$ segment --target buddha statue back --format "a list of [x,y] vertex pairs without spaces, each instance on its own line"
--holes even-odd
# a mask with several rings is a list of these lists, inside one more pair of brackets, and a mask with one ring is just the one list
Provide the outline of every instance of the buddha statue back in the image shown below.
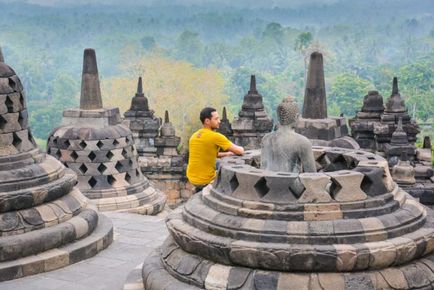
[[298,107],[291,97],[287,97],[277,106],[277,113],[279,124],[279,128],[275,131],[267,134],[263,137],[261,147],[261,168],[268,170],[298,173],[303,172],[316,172],[315,164],[311,142],[305,137],[297,133],[293,129],[300,115]]

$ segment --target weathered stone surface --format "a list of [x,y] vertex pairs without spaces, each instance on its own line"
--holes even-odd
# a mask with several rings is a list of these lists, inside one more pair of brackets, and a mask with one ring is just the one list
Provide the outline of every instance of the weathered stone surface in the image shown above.
[[256,149],[260,148],[261,140],[264,135],[272,130],[273,126],[273,121],[267,114],[264,108],[262,95],[259,94],[256,87],[256,79],[254,75],[251,75],[250,88],[248,92],[244,97],[242,108],[237,117],[235,117],[232,123],[233,141],[237,144],[242,146],[246,149]]
[[[146,189],[151,188],[149,181],[142,175],[138,162],[138,157],[131,130],[122,124],[118,108],[103,109],[102,105],[95,52],[93,49],[86,49],[84,53],[83,68],[82,91],[80,109],[65,110],[61,127],[55,129],[48,138],[48,150],[51,155],[61,161],[78,175],[78,186],[86,196],[93,200],[100,210],[135,211],[144,214],[155,214],[154,210],[162,209],[165,203],[164,195],[159,191]],[[138,98],[144,98],[139,81]]]
[[304,99],[303,112],[302,117],[310,119],[323,119],[327,118],[327,111],[326,96],[324,75],[323,62],[323,58],[322,54],[318,52],[315,52],[310,55],[310,59],[306,86]]
[[299,117],[299,112],[296,104],[290,97],[286,97],[277,108],[277,113],[280,125],[278,130],[267,134],[262,138],[261,147],[261,167],[267,170],[298,173],[303,172],[314,172],[316,171],[314,158],[309,140],[303,136],[296,133],[293,128]]
[[166,110],[164,122],[161,127],[161,118],[154,116],[154,111],[149,108],[148,100],[143,91],[142,80],[140,76],[138,83],[137,92],[132,100],[130,109],[124,113],[124,124],[131,129],[138,155],[140,169],[145,176],[153,182],[156,187],[165,193],[169,204],[176,204],[190,196],[193,192],[187,188],[187,180],[185,177],[186,166],[183,156],[179,154],[178,149],[181,140],[175,133],[174,126],[170,123],[169,114]]
[[328,172],[327,175],[330,176],[333,182],[330,190],[331,194],[335,200],[340,201],[353,201],[366,199],[367,197],[366,193],[361,190],[361,183],[364,177],[362,173],[346,170],[342,170],[337,172]]
[[[167,226],[171,236],[161,250],[161,263],[151,267],[143,267],[143,281],[151,289],[165,289],[166,285],[153,279],[149,284],[149,275],[156,277],[191,288],[198,287],[213,289],[360,289],[429,289],[434,281],[433,266],[423,260],[434,255],[434,231],[432,226],[433,212],[426,209],[399,188],[391,181],[386,160],[371,153],[346,149],[314,147],[316,160],[325,172],[297,173],[274,172],[251,166],[259,152],[246,154],[243,158],[236,157],[224,159],[215,182],[191,198],[179,212],[168,217]],[[293,189],[296,180],[299,180],[304,191],[299,195]],[[395,274],[397,281],[390,281]]]
[[308,203],[325,202],[330,202],[332,199],[328,190],[331,183],[331,178],[324,174],[314,174],[304,173],[300,175],[300,179],[304,186],[305,190],[302,194],[298,200],[298,202]]
[[[77,176],[55,159],[40,152],[35,143],[28,125],[28,116],[25,104],[23,88],[19,79],[12,70],[5,64],[0,62],[0,198],[0,281],[13,279],[59,268],[92,256],[97,252],[87,254],[76,260],[69,259],[71,249],[84,249],[99,241],[106,239],[106,245],[97,250],[100,251],[112,242],[112,224],[92,209],[87,208],[88,202],[76,186]],[[5,76],[9,87],[1,87]]]
[[84,52],[83,70],[82,79],[81,93],[80,102],[80,108],[84,110],[93,110],[102,108],[102,101],[99,80],[97,64],[95,50],[91,49],[85,49]]

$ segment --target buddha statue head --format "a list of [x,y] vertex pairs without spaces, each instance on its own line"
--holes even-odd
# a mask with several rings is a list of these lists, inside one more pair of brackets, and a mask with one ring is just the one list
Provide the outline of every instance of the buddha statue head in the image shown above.
[[291,96],[287,96],[289,97],[284,98],[277,108],[277,114],[278,120],[281,126],[289,126],[293,127],[297,121],[300,115],[300,112],[298,107]]

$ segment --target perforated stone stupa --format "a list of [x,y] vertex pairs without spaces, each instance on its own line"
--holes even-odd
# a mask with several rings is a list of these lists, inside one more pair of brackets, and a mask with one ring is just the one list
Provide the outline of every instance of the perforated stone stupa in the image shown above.
[[63,112],[63,118],[61,126],[53,130],[48,139],[48,152],[77,173],[78,177],[78,185],[82,192],[96,204],[99,210],[106,211],[114,210],[119,211],[134,212],[144,214],[155,214],[163,209],[166,198],[164,194],[151,186],[140,170],[138,163],[138,156],[131,130],[121,123],[119,108],[103,108],[102,103],[95,52],[93,49],[85,49],[84,54],[80,109],[68,109]]
[[135,96],[132,100],[131,107],[124,115],[124,123],[131,128],[137,148],[139,156],[138,160],[141,171],[153,184],[157,188],[166,194],[168,205],[178,204],[192,195],[192,187],[188,183],[185,175],[186,165],[184,158],[177,150],[181,140],[176,134],[175,129],[169,119],[169,113],[165,111],[165,118],[163,124],[161,118],[155,116],[154,111],[149,108],[148,100],[143,93],[142,79],[139,77],[137,92]]
[[362,109],[358,113],[357,111],[356,117],[349,120],[349,124],[351,128],[352,135],[362,149],[369,149],[375,151],[377,147],[375,138],[374,127],[378,125],[381,121],[381,117],[384,111],[383,98],[378,91],[369,91],[367,95],[364,97]]
[[143,265],[142,276],[145,289],[341,289],[431,289],[434,282],[434,223],[433,211],[427,209],[402,190],[392,181],[385,160],[377,155],[357,150],[313,146],[318,172],[312,173],[292,173],[261,170],[250,165],[259,156],[259,151],[250,151],[243,157],[225,157],[215,182],[190,199],[182,210],[169,216],[167,225],[170,235],[162,247],[149,256]]
[[28,113],[22,84],[13,69],[6,65],[0,51],[0,281],[9,280],[57,269],[93,256],[111,244],[113,237],[113,226],[110,220],[98,213],[88,204],[88,200],[76,186],[77,176],[74,172],[66,168],[56,159],[40,151],[36,145],[28,125]]
[[416,140],[416,136],[420,131],[418,126],[416,123],[412,122],[411,118],[408,114],[404,101],[400,95],[398,85],[398,81],[397,77],[393,77],[392,93],[385,105],[385,109],[383,114],[381,118],[381,126],[377,126],[374,131],[376,135],[377,141],[377,150],[384,151],[384,144],[390,143],[392,136],[393,132],[397,129],[397,125],[399,118],[402,118],[403,129],[406,133],[408,137],[409,142],[413,145]]
[[232,126],[227,116],[227,114],[226,107],[223,107],[223,109],[221,121],[220,126],[216,131],[224,135],[229,139],[233,141],[233,133]]
[[161,118],[154,116],[154,111],[149,108],[148,100],[143,91],[142,78],[139,77],[136,93],[132,100],[130,109],[124,113],[124,122],[130,129],[134,138],[138,154],[141,156],[153,156],[157,155],[157,149],[155,146],[155,139],[158,135],[159,129],[161,125]]
[[312,141],[313,145],[332,146],[358,149],[359,146],[355,140],[349,137],[345,117],[329,117],[327,113],[327,106],[325,84],[323,62],[323,57],[321,53],[317,52],[313,52],[310,57],[303,107],[302,116],[297,123],[296,128],[297,133],[304,135]]
[[415,197],[419,198],[425,204],[434,204],[434,183],[433,170],[431,158],[432,154],[430,145],[426,148],[417,148],[414,146],[419,129],[418,125],[409,116],[403,100],[399,92],[398,83],[398,79],[394,76],[392,88],[392,92],[384,108],[382,96],[375,91],[369,93],[365,96],[362,109],[356,114],[355,118],[350,120],[350,124],[353,136],[362,148],[366,149],[386,157],[393,172],[392,176],[406,191]]
[[233,141],[238,145],[242,146],[246,149],[256,149],[260,148],[262,137],[267,133],[272,131],[273,127],[273,121],[266,113],[263,103],[263,98],[256,89],[256,79],[254,75],[251,75],[250,88],[248,92],[244,97],[242,108],[237,117],[235,117],[232,123]]

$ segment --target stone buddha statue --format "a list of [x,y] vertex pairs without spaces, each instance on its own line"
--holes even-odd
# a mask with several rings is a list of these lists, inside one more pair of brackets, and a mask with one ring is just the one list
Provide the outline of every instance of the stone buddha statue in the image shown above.
[[276,131],[267,134],[262,138],[261,153],[261,168],[268,170],[298,173],[305,172],[316,172],[315,162],[313,154],[311,142],[305,137],[297,133],[293,129],[299,117],[299,110],[297,105],[291,97],[286,97],[277,108],[277,114],[280,125]]

